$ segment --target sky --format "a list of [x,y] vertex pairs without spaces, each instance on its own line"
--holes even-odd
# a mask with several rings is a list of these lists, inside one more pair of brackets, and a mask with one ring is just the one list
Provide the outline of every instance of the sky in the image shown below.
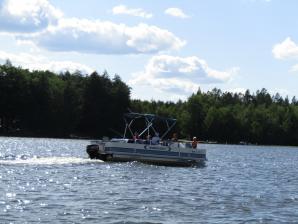
[[244,93],[248,88],[252,93],[265,87],[270,94],[279,93],[283,96],[298,97],[298,16],[297,12],[298,1],[294,0],[178,0],[66,0],[0,0],[0,63],[3,64],[8,58],[13,65],[32,70],[48,70],[59,73],[67,70],[74,72],[78,70],[87,75],[96,70],[100,75],[106,70],[112,77],[117,73],[131,88],[132,99],[170,101],[185,100],[199,89],[206,91],[218,88],[224,91]]

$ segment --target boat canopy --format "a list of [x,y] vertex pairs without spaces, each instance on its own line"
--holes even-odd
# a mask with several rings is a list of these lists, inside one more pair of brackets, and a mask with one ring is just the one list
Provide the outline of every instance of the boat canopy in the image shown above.
[[133,119],[146,118],[151,120],[154,119],[163,121],[176,122],[176,119],[171,118],[163,117],[153,114],[145,114],[130,112],[131,113],[126,113],[125,112],[124,117]]
[[151,128],[155,132],[153,133],[158,133],[158,132],[154,126],[155,122],[163,122],[166,124],[167,130],[163,133],[159,133],[162,136],[159,138],[163,139],[175,125],[177,121],[176,119],[172,118],[163,117],[153,114],[144,114],[131,112],[129,113],[125,113],[124,116],[124,120],[126,125],[123,137],[124,139],[126,136],[128,130],[133,137],[134,133],[131,127],[136,120],[141,120],[141,119],[145,120],[145,128],[139,133],[139,137],[140,136],[147,132],[149,134]]

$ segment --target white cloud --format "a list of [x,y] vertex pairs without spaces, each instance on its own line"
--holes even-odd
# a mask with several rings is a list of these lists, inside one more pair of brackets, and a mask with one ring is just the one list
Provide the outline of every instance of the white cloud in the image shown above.
[[188,95],[198,90],[200,84],[224,82],[231,80],[233,76],[238,72],[239,68],[233,68],[228,71],[218,71],[210,68],[206,62],[194,56],[185,58],[166,55],[158,55],[151,58],[145,68],[145,71],[133,74],[134,78],[129,81],[129,84],[133,86],[145,85],[150,86],[156,90],[160,91],[169,92],[182,95]]
[[298,64],[294,65],[293,65],[290,70],[290,72],[298,72]]
[[240,87],[236,88],[235,88],[227,90],[229,92],[233,93],[237,93],[240,94],[238,93],[244,94],[245,94],[245,93],[247,89]]
[[181,9],[177,8],[169,8],[165,10],[165,14],[175,17],[184,18],[188,18],[189,16],[184,13]]
[[272,52],[275,58],[279,59],[296,58],[298,57],[298,47],[296,43],[292,41],[290,37],[287,37],[283,42],[276,44],[273,48]]
[[[292,41],[290,37],[288,37],[282,42],[277,44],[273,47],[272,52],[275,58],[278,59],[291,59],[298,60],[298,45],[293,41]],[[294,64],[290,69],[289,72],[297,72],[298,70],[298,64]]]
[[52,61],[48,59],[41,55],[35,55],[24,53],[15,54],[2,51],[0,51],[0,60],[3,64],[8,58],[12,63],[13,65],[18,66],[31,70],[47,70],[58,73],[68,71],[72,72],[79,71],[80,71],[85,74],[89,74],[95,70],[93,69],[88,66],[78,63],[71,61]]
[[62,12],[53,6],[46,0],[0,0],[0,31],[9,32],[33,32],[45,29],[48,25],[56,23],[58,19],[62,17]]
[[115,6],[112,10],[112,13],[115,15],[123,14],[128,15],[139,17],[145,18],[148,19],[152,17],[153,15],[150,13],[148,13],[141,8],[128,8],[124,5],[117,5],[119,6]]
[[96,70],[90,67],[83,64],[71,61],[47,61],[49,62],[44,61],[39,64],[34,64],[31,66],[35,69],[33,70],[47,70],[52,71],[57,73],[64,72],[68,71],[72,73],[78,71],[82,72],[84,74],[91,74],[91,73]]
[[[156,26],[141,23],[135,26],[128,26],[124,24],[118,24],[108,21],[93,20],[73,18],[64,18],[62,12],[57,9],[46,0],[0,0],[0,32],[12,33],[16,38],[19,43],[33,43],[37,46],[54,51],[68,51],[89,53],[102,54],[147,54],[177,50],[184,46],[187,42],[180,39],[168,30],[160,28]],[[152,15],[145,12],[141,9],[129,9],[124,6],[118,6],[114,8],[114,13],[127,13],[148,18]]]
[[141,54],[154,53],[171,50],[177,50],[184,46],[186,42],[181,40],[172,33],[167,30],[155,26],[151,26],[142,23],[136,26],[130,27],[123,24],[117,24],[107,21],[101,21],[97,20],[93,21],[85,19],[70,18],[72,19],[60,19],[57,26],[51,26],[45,31],[36,34],[28,35],[24,39],[24,35],[18,37],[21,39],[31,40],[39,46],[55,51],[73,51],[89,53],[104,54]]

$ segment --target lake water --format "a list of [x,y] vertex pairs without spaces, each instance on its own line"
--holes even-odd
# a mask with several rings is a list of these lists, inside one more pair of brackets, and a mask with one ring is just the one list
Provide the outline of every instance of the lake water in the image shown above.
[[206,167],[192,168],[166,167],[142,164],[137,162],[129,163],[107,163],[89,160],[85,151],[85,146],[90,142],[83,140],[17,138],[10,138],[0,137],[0,223],[176,223],[298,223],[298,148],[294,147],[248,146],[224,145],[199,145],[207,149],[208,161]]

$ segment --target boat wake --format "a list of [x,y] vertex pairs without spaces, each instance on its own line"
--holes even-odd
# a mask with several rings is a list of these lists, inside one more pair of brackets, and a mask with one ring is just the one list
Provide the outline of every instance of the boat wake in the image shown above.
[[28,165],[57,165],[76,164],[82,164],[97,163],[101,163],[104,161],[98,160],[93,160],[85,158],[73,157],[37,157],[29,158],[25,156],[18,157],[12,158],[12,156],[9,156],[9,158],[1,158],[0,161],[0,165],[15,165],[19,164]]

